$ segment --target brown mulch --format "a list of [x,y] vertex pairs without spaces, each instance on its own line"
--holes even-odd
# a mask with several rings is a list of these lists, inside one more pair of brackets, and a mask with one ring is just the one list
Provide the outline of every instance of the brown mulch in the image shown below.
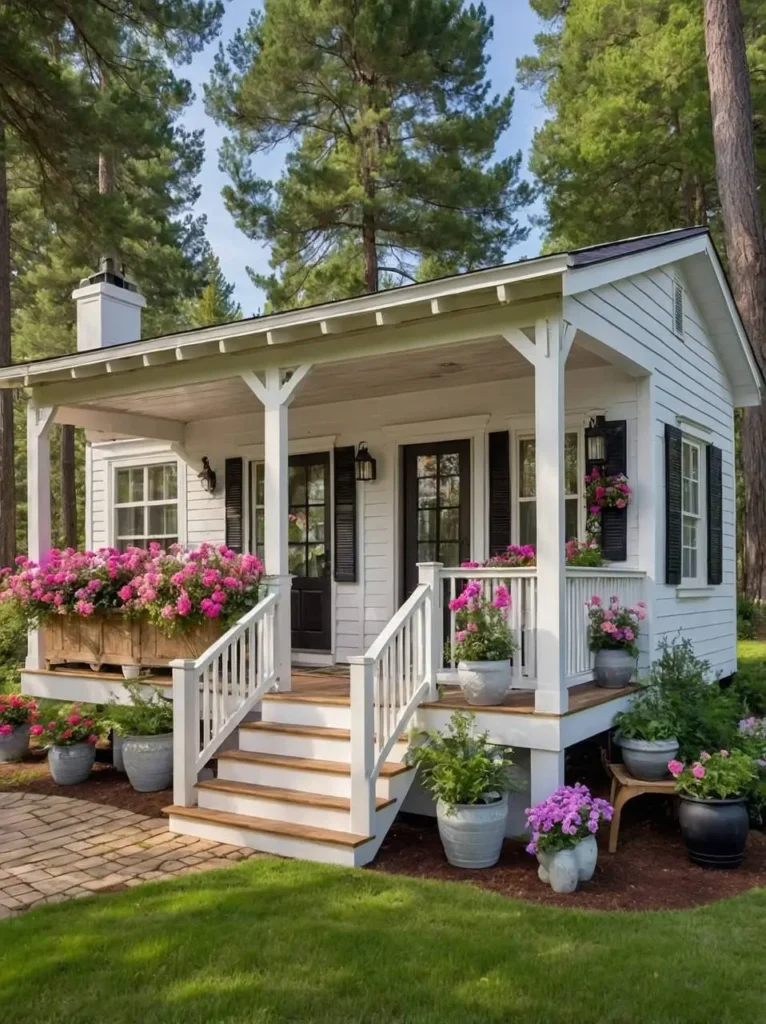
[[87,781],[81,784],[61,787],[53,781],[48,771],[46,750],[32,747],[22,762],[0,764],[0,791],[17,791],[48,795],[66,796],[81,800],[108,805],[152,817],[160,817],[162,808],[173,803],[171,789],[149,793],[137,793],[131,786],[125,774],[116,771],[111,764],[111,752],[107,749],[98,749],[96,762]]
[[594,878],[570,895],[557,895],[537,878],[537,860],[525,852],[524,843],[507,839],[497,866],[479,871],[454,868],[446,861],[434,819],[411,816],[395,821],[371,869],[383,872],[472,884],[509,897],[545,905],[600,911],[681,909],[718,901],[766,884],[766,833],[751,829],[745,861],[738,870],[710,870],[689,863],[676,822],[663,808],[657,796],[632,800],[623,811],[618,853],[608,854],[605,834],[599,838],[599,858]]

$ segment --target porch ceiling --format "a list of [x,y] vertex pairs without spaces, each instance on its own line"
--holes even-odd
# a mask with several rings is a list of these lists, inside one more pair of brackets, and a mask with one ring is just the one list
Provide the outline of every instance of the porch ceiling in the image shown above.
[[[402,355],[390,355],[319,365],[310,372],[293,403],[294,407],[323,405],[346,401],[533,376],[533,366],[505,341],[499,340],[419,350]],[[241,378],[235,377],[224,380],[169,388],[84,403],[89,408],[108,409],[186,422],[249,414],[262,408],[258,400]],[[606,360],[575,343],[567,359],[567,369],[576,370],[606,365]]]

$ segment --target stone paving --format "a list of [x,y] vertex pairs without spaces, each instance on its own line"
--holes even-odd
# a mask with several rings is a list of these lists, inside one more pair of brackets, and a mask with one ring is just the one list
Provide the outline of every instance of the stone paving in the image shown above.
[[9,792],[0,794],[0,919],[35,906],[90,895],[102,890],[114,891],[154,880],[218,868],[258,855],[253,851],[169,832],[166,820],[140,815],[127,810],[61,796]]

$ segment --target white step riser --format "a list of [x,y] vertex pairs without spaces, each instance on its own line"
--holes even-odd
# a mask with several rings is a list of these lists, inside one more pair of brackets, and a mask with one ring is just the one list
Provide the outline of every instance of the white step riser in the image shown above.
[[263,721],[294,725],[319,726],[331,728],[350,729],[350,707],[341,705],[304,703],[300,702],[293,702],[281,700],[263,700],[261,707]]
[[[226,780],[257,784],[340,797],[350,798],[350,774],[339,774],[291,768],[261,763],[253,764],[242,761],[223,759],[218,762],[218,777]],[[376,784],[377,796],[386,799],[399,795],[398,781],[408,777],[409,772],[390,778],[379,778]]]
[[228,793],[218,790],[203,790],[198,790],[198,806],[204,808],[250,816],[324,828],[335,831],[350,832],[350,811],[311,806],[284,801],[267,799],[239,794]]
[[171,815],[169,821],[170,832],[193,836],[211,841],[252,849],[279,856],[347,866],[352,866],[362,862],[361,847],[353,849],[291,837],[258,832],[231,826],[217,824]]
[[261,730],[239,729],[239,748],[246,751],[316,759],[337,762],[350,763],[351,752],[350,741]]

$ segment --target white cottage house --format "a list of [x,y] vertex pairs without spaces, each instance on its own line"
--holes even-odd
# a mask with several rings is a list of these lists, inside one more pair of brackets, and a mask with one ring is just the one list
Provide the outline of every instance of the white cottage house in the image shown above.
[[[584,600],[593,593],[647,601],[639,663],[646,668],[661,639],[682,632],[721,677],[736,669],[734,409],[760,402],[761,377],[707,230],[689,229],[615,242],[307,308],[140,341],[143,299],[125,279],[105,269],[78,287],[78,353],[0,369],[0,386],[26,389],[29,396],[28,445],[30,556],[41,556],[50,545],[49,432],[57,422],[87,429],[87,546],[213,541],[263,555],[270,582],[266,598],[199,660],[176,663],[172,684],[176,715],[173,829],[287,855],[355,864],[371,861],[400,806],[430,810],[402,760],[411,723],[438,728],[461,702],[442,654],[446,597],[468,577],[506,578],[514,598],[512,620],[522,652],[514,662],[515,689],[502,707],[481,709],[478,722],[499,742],[510,743],[530,782],[515,811],[562,783],[566,747],[608,728],[631,694],[592,685]],[[575,570],[564,565],[565,539],[585,536],[584,474],[594,459],[628,475],[635,498],[604,532],[605,568]],[[97,702],[122,689],[117,674],[48,666],[40,638],[33,635],[22,685],[29,694]],[[465,570],[460,564],[530,541],[537,545],[536,568]],[[215,756],[218,777],[199,782],[199,772]],[[305,530],[289,529],[291,513],[307,523]],[[513,813],[508,832],[521,831],[519,813]]]

